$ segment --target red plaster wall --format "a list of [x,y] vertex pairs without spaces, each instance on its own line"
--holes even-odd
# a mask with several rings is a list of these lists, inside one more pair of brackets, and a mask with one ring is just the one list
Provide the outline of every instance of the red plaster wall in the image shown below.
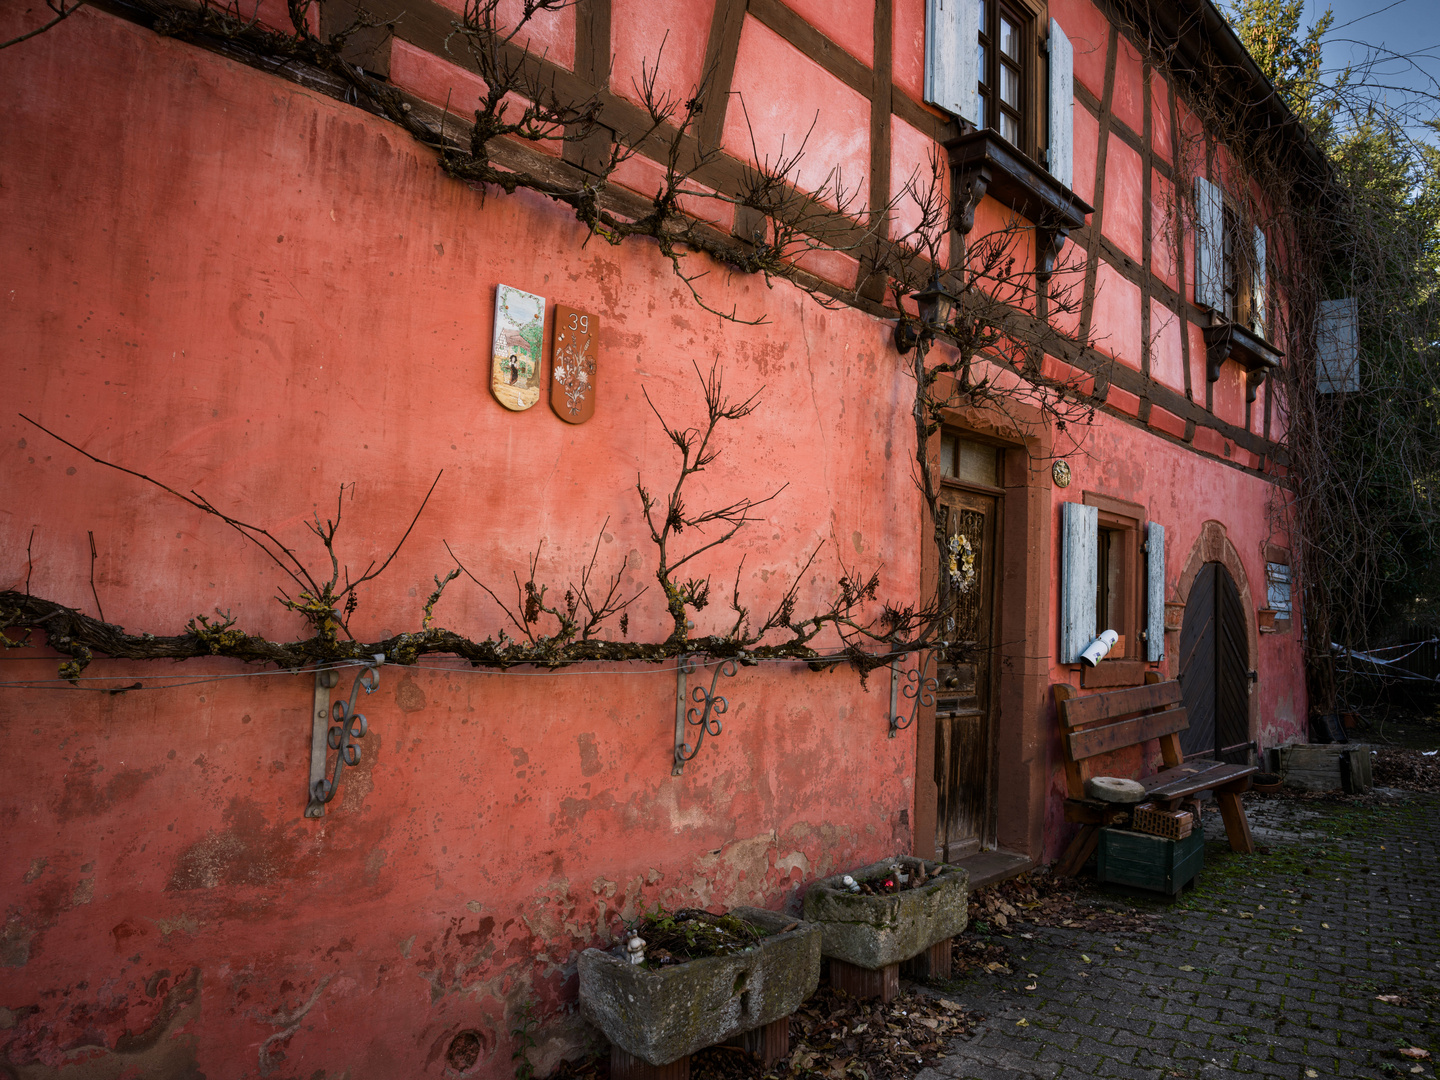
[[1177,227],[1183,218],[1174,201],[1174,187],[1158,169],[1151,169],[1151,200],[1152,272],[1173,290],[1178,288],[1177,265]]
[[1140,330],[1140,290],[1133,282],[1122,276],[1107,263],[1101,262],[1097,269],[1092,335],[1096,349],[1137,370],[1141,368],[1142,346]]
[[642,98],[639,90],[648,74],[654,77],[656,91],[669,95],[673,101],[683,102],[691,98],[704,79],[704,56],[714,9],[714,0],[700,0],[688,4],[657,5],[650,0],[612,0],[611,7],[613,61],[610,85],[615,92],[638,102]]
[[898,87],[916,101],[923,101],[924,73],[925,0],[892,0],[892,30],[893,80]]
[[1151,325],[1152,343],[1150,369],[1152,378],[1176,391],[1183,393],[1185,386],[1184,359],[1182,351],[1181,325],[1177,316],[1154,299],[1151,299]]
[[[17,418],[21,410],[90,449],[258,520],[312,562],[323,554],[303,526],[347,487],[339,552],[354,570],[393,545],[438,471],[436,496],[394,564],[361,595],[354,631],[366,639],[417,626],[433,575],[451,567],[441,540],[498,587],[543,538],[540,570],[562,589],[601,534],[599,572],[648,589],[631,616],[631,637],[663,636],[662,610],[633,484],[670,484],[675,458],[640,390],[673,420],[693,423],[700,403],[693,366],[719,360],[734,394],[762,393],[760,411],[720,435],[726,453],[696,483],[692,505],[785,489],[734,545],[699,565],[726,595],[742,553],[741,596],[758,612],[775,601],[809,551],[825,543],[799,608],[823,606],[845,561],[884,568],[885,593],[914,600],[919,509],[910,476],[909,391],[883,323],[852,311],[827,312],[789,287],[736,279],[725,296],[769,325],[741,328],[702,313],[650,247],[589,245],[569,213],[533,196],[480,196],[439,173],[432,155],[389,125],[329,99],[87,10],[5,59],[12,110],[0,153],[7,212],[0,285],[7,307],[0,533],[4,588],[26,585],[25,547],[34,527],[33,591],[91,609],[87,530],[97,538],[96,587],[108,618],[132,628],[175,633],[193,615],[227,607],[248,630],[289,638],[303,627],[271,600],[278,572],[218,522],[139,482],[90,463]],[[645,904],[782,904],[813,877],[909,848],[915,743],[886,737],[883,693],[864,693],[854,672],[771,665],[729,679],[725,729],[678,778],[670,776],[674,667],[495,675],[444,662],[383,672],[359,766],[325,820],[304,820],[312,678],[216,662],[161,666],[100,661],[85,687],[145,684],[144,692],[3,689],[2,744],[28,775],[0,793],[4,907],[1,1060],[25,1077],[79,1062],[112,1076],[442,1076],[448,1041],[463,1028],[482,1034],[481,1076],[508,1076],[517,1008],[533,1000],[546,1020],[534,1058],[542,1073],[589,1038],[573,1011],[575,956]],[[591,423],[572,428],[542,405],[516,415],[488,392],[488,344],[499,281],[594,311],[602,328],[600,403]],[[436,620],[478,638],[500,631],[500,612],[472,585],[452,583]],[[5,664],[12,677],[56,674],[44,650]],[[697,616],[699,634],[727,621],[718,603]],[[188,686],[148,689],[179,672]]]
[[[1098,8],[1089,0],[1051,0],[1049,6],[1050,14],[1061,26],[1071,43],[1074,56],[1074,76],[1098,99],[1103,99],[1109,24]],[[1076,108],[1077,118],[1082,109]]]
[[1171,136],[1171,117],[1169,105],[1169,90],[1167,80],[1157,72],[1152,72],[1150,87],[1151,99],[1152,146],[1155,152],[1168,161],[1173,159],[1173,142]]
[[852,214],[868,202],[869,142],[869,101],[833,77],[753,17],[745,17],[732,86],[738,93],[727,109],[722,145],[730,153],[744,161],[774,165],[804,151],[793,174],[799,187],[810,192],[826,187],[824,202],[835,207],[840,189],[857,199],[849,205]]
[[1097,150],[1099,134],[1098,120],[1077,102],[1074,112],[1074,144],[1073,181],[1075,193],[1087,202],[1093,204],[1097,174]]
[[1118,41],[1117,57],[1112,107],[1115,116],[1126,124],[1137,134],[1143,134],[1143,106],[1144,94],[1143,69],[1139,52],[1125,36],[1121,35]]
[[[921,207],[915,197],[917,193],[922,196],[936,184],[947,200],[949,196],[950,173],[943,148],[898,117],[892,117],[891,198],[895,200],[891,232],[894,237],[904,236],[918,225],[922,216]],[[948,230],[941,239],[939,257],[942,263],[948,258],[949,236]]]
[[[779,597],[805,553],[825,543],[799,606],[822,606],[845,561],[884,565],[887,595],[914,598],[920,513],[910,476],[909,394],[884,321],[820,308],[788,286],[711,274],[724,299],[767,325],[738,327],[703,313],[650,247],[587,247],[571,215],[532,195],[478,197],[392,126],[293,86],[86,10],[5,60],[14,116],[0,138],[0,179],[11,226],[0,240],[0,295],[9,303],[5,381],[14,405],[89,449],[258,518],[310,560],[321,554],[303,524],[347,487],[340,553],[354,567],[386,554],[439,469],[436,497],[390,570],[361,593],[354,631],[370,639],[416,626],[448,541],[475,572],[498,584],[544,538],[538,568],[561,588],[600,535],[600,572],[650,590],[630,618],[633,638],[664,635],[652,556],[632,490],[637,474],[658,488],[673,477],[673,455],[640,390],[671,418],[693,420],[699,404],[692,364],[720,360],[737,395],[762,389],[762,410],[723,435],[728,453],[706,472],[693,498],[721,501],[789,485],[748,532],[697,567],[725,582],[743,553],[742,594],[755,611]],[[484,1077],[508,1075],[517,1009],[533,1000],[545,1018],[535,1059],[542,1071],[590,1038],[574,1013],[574,956],[645,904],[783,904],[813,877],[910,846],[914,739],[885,739],[882,693],[865,694],[852,672],[764,666],[731,680],[725,730],[678,779],[669,775],[674,670],[477,673],[445,661],[383,673],[360,766],[326,820],[303,820],[311,679],[216,662],[183,664],[179,686],[129,693],[5,688],[0,734],[32,774],[0,796],[5,904],[0,1060],[30,1076],[74,1061],[121,1076],[443,1075],[445,1046],[463,1028],[481,1033]],[[87,531],[97,537],[96,588],[112,621],[167,633],[219,605],[252,631],[285,638],[301,630],[271,599],[277,571],[213,520],[138,482],[91,464],[13,416],[0,419],[0,586],[22,587],[34,528],[33,590],[83,607],[92,604]],[[1203,425],[1193,450],[1102,413],[1070,459],[1075,484],[1049,491],[1049,509],[1087,489],[1141,502],[1167,529],[1167,585],[1174,587],[1206,521],[1222,521],[1257,594],[1275,489],[1232,466],[1255,459]],[[810,126],[805,183],[842,168],[846,185],[868,195],[869,105],[755,20],[746,18],[723,145],[750,160],[743,99],[763,157],[795,152]],[[570,428],[541,405],[521,415],[503,411],[486,389],[494,287],[502,282],[594,311],[602,326],[600,407],[590,424]],[[617,0],[615,88],[623,93],[669,27],[661,88],[685,94],[696,80],[714,5],[699,1],[672,18]],[[1260,638],[1261,742],[1304,736],[1298,638]],[[1123,364],[1141,367],[1139,289],[1101,261],[1092,331]],[[1139,259],[1142,194],[1132,151],[1111,136],[1104,229]],[[1054,0],[1051,7],[1075,45],[1077,78],[1102,95],[1107,24],[1089,0]],[[474,78],[397,41],[391,77],[430,100],[476,94]],[[1207,386],[1199,327],[1169,327],[1152,301],[1155,378],[1182,390],[1180,332],[1191,333],[1192,391],[1202,404]],[[1063,845],[1054,727],[1043,712],[1016,718],[1047,752],[1021,764],[1051,778],[1045,852]],[[472,585],[453,583],[436,620],[478,638],[501,629],[501,613]],[[896,0],[896,81],[919,97],[924,3]],[[866,61],[873,11],[846,24],[818,0],[791,6]],[[1098,124],[1076,103],[1076,193],[1093,200]],[[536,30],[536,45],[566,67],[574,62],[574,12],[561,12]],[[1138,64],[1125,45],[1117,70],[1116,113],[1140,130]],[[88,688],[164,681],[156,668],[101,661]],[[1217,416],[1244,424],[1244,389],[1231,365],[1213,391]],[[895,118],[894,179],[929,141]],[[834,281],[854,279],[853,259],[815,256],[809,266]],[[657,173],[639,159],[616,181],[644,192]],[[44,678],[56,662],[42,653],[6,667]],[[1085,252],[1069,243],[1057,277],[1077,280]],[[988,198],[977,215],[982,230],[1009,220]],[[1141,399],[1112,386],[1110,404],[1136,415]],[[1175,437],[1185,424],[1153,409],[1150,424]],[[699,634],[725,622],[719,604],[697,616]]]
[[1104,211],[1102,224],[1103,232],[1138,263],[1142,257],[1143,246],[1142,237],[1144,209],[1143,202],[1143,172],[1140,155],[1114,133],[1110,133],[1108,140],[1107,157],[1105,167]]
[[875,0],[781,0],[791,9],[866,66],[873,66]]

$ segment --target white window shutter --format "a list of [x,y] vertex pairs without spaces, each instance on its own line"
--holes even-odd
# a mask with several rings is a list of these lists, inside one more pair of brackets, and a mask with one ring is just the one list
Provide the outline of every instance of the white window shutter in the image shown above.
[[982,127],[979,111],[979,0],[927,0],[925,47],[925,101]]
[[1287,564],[1266,563],[1267,578],[1267,606],[1277,612],[1277,616],[1287,619],[1291,618],[1292,610],[1291,587],[1291,569]]
[[1096,636],[1096,607],[1098,551],[1098,508],[1067,502],[1061,505],[1060,664],[1078,664],[1080,654]]
[[1316,371],[1317,393],[1355,392],[1360,390],[1358,356],[1358,301],[1354,298],[1319,302],[1317,316],[1317,350]]
[[1147,595],[1146,606],[1146,661],[1158,661],[1164,658],[1165,543],[1165,531],[1163,526],[1153,521],[1148,523],[1146,538]]
[[1263,338],[1268,338],[1267,321],[1268,305],[1266,251],[1266,238],[1261,228],[1257,224],[1254,228],[1254,262],[1252,282],[1252,329]]
[[1195,251],[1195,288],[1197,304],[1216,310],[1224,310],[1223,264],[1224,203],[1220,188],[1197,174],[1195,182],[1196,224]]
[[1073,47],[1054,18],[1049,21],[1049,98],[1048,119],[1049,137],[1048,166],[1052,176],[1067,188],[1073,187],[1073,117],[1074,103],[1073,80]]

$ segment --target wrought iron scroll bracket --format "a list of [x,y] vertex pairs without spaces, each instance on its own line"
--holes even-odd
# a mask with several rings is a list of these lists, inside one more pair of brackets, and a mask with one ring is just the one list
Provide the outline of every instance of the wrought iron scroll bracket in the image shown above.
[[[312,741],[309,786],[309,801],[305,813],[306,818],[324,817],[326,804],[333,800],[339,789],[341,773],[346,766],[353,767],[359,763],[361,756],[358,740],[364,737],[368,728],[367,717],[355,711],[360,692],[373,693],[378,686],[380,668],[385,662],[384,653],[377,653],[357,672],[347,704],[343,699],[330,703],[330,691],[339,681],[339,672],[333,669],[320,670],[315,673],[314,706],[312,717]],[[327,752],[330,748],[337,751],[331,778],[326,780]]]
[[[685,763],[693,759],[698,754],[706,734],[717,738],[724,729],[719,717],[728,710],[727,698],[716,693],[720,676],[733,677],[738,671],[736,660],[727,660],[715,667],[709,691],[702,685],[687,691],[687,677],[697,670],[697,664],[691,656],[681,656],[677,670],[677,692],[672,775],[682,775]],[[699,728],[692,747],[687,737],[689,727]]]
[[[896,657],[891,662],[891,675],[890,706],[887,718],[889,738],[894,738],[901,731],[910,728],[916,721],[920,707],[932,707],[935,703],[935,693],[938,689],[938,679],[928,674],[937,652],[932,649],[918,654],[916,667],[902,671],[900,667],[905,657]],[[900,698],[902,694],[914,704],[907,706],[908,717],[900,713]]]

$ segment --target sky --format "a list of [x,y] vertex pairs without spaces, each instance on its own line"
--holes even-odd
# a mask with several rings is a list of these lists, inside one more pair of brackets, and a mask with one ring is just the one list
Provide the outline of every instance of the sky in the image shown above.
[[[1326,68],[1337,72],[1347,64],[1359,64],[1379,49],[1410,56],[1409,62],[1398,58],[1386,59],[1374,68],[1372,82],[1440,95],[1440,0],[1307,0],[1302,28],[1308,29],[1330,7],[1336,19],[1328,37],[1324,56]],[[1428,102],[1430,116],[1440,112],[1440,102]]]

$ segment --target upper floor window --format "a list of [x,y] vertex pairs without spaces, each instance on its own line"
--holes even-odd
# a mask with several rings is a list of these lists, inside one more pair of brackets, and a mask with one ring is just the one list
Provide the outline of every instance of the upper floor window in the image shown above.
[[1258,225],[1246,228],[1240,212],[1219,186],[1198,175],[1195,180],[1196,226],[1196,303],[1211,309],[1226,322],[1244,327],[1261,338],[1266,338],[1268,296],[1265,234]]
[[926,0],[925,63],[925,100],[978,128],[993,130],[1032,161],[1041,164],[1065,189],[1070,187],[1073,177],[1073,51],[1069,40],[1055,19],[1045,20],[1043,0]]
[[979,91],[983,126],[991,127],[1019,149],[1028,150],[1024,133],[1028,127],[1030,66],[1029,55],[1035,48],[1025,49],[1026,39],[1032,36],[1031,19],[1022,10],[994,0],[980,0],[979,55]]

